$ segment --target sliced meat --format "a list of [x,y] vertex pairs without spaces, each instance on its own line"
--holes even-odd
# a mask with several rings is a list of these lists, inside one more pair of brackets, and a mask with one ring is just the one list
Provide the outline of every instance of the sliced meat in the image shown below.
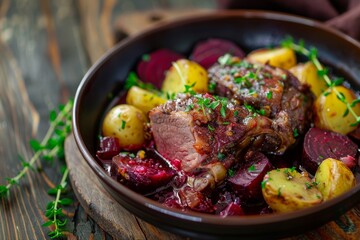
[[[272,121],[268,118],[250,110],[243,106],[235,105],[224,98],[219,98],[206,93],[206,95],[184,96],[153,109],[149,114],[151,128],[153,135],[157,151],[170,161],[175,167],[187,173],[198,173],[206,169],[205,171],[210,171],[215,163],[219,162],[227,169],[232,166],[243,150],[253,145],[266,152],[275,153],[282,150],[287,143],[282,142],[281,136],[272,127]],[[268,141],[272,144],[264,144],[264,141]],[[222,181],[218,177],[218,181]]]
[[236,100],[240,104],[246,104],[250,105],[256,109],[261,109],[269,118],[273,120],[273,128],[280,132],[284,141],[288,143],[288,147],[295,142],[297,135],[303,135],[309,127],[312,117],[311,104],[312,106],[312,95],[306,86],[301,85],[298,79],[289,72],[285,70],[267,65],[250,63],[244,60],[240,62],[237,58],[237,62],[233,62],[226,66],[216,65],[209,69],[209,77],[211,84],[216,84],[214,92],[215,94]]

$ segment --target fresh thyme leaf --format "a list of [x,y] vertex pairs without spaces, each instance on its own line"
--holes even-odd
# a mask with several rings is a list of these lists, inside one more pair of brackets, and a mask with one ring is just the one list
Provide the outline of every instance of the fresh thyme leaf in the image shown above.
[[7,187],[4,185],[0,185],[0,198],[4,198],[8,195],[8,191],[9,191]]
[[299,129],[295,128],[293,130],[293,135],[295,138],[299,136],[298,130]]
[[235,175],[235,171],[231,168],[229,169],[228,169],[227,173],[229,177],[233,177]]
[[31,139],[30,142],[29,141],[31,147],[35,152],[40,150],[43,149],[43,148],[39,142],[40,141],[34,140],[36,139]]
[[272,99],[272,91],[269,91],[269,93],[268,91],[266,95],[267,99],[270,99],[268,100]]
[[209,130],[210,131],[214,131],[216,129],[209,124],[207,126]]
[[149,54],[145,54],[143,55],[142,56],[142,60],[146,62],[150,61],[150,55]]
[[56,117],[57,115],[55,110],[51,110],[53,111],[50,111],[49,118],[51,123],[52,122],[56,119]]
[[248,168],[248,172],[252,172],[256,171],[256,168],[254,164],[252,165]]
[[349,113],[349,109],[347,108],[343,114],[343,117],[346,117]]
[[353,100],[353,101],[350,106],[353,107],[360,102],[360,99],[357,99]]
[[216,88],[216,83],[214,82],[210,82],[208,87],[210,92],[214,92]]

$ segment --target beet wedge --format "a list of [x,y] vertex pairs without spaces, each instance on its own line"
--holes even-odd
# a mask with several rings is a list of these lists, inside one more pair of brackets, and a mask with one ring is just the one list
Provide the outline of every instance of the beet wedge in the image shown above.
[[309,173],[314,174],[322,161],[328,158],[333,158],[338,160],[342,160],[347,166],[351,168],[355,166],[357,157],[358,146],[348,137],[344,135],[337,133],[317,128],[311,128],[306,134],[304,140],[303,148],[302,165]]

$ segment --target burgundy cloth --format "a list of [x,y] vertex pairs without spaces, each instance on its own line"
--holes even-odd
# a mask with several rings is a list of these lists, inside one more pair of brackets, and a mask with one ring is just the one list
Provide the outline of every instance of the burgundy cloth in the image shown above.
[[259,9],[276,11],[289,13],[299,15],[321,21],[325,22],[326,25],[336,28],[341,31],[360,41],[360,0],[218,0],[218,5],[220,9]]

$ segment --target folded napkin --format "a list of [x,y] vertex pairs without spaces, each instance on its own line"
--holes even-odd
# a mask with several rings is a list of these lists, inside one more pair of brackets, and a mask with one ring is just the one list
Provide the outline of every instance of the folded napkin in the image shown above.
[[324,22],[327,25],[337,29],[360,41],[360,0],[255,0],[251,1],[247,0],[217,0],[220,9],[257,9],[270,10],[284,12],[303,16]]

